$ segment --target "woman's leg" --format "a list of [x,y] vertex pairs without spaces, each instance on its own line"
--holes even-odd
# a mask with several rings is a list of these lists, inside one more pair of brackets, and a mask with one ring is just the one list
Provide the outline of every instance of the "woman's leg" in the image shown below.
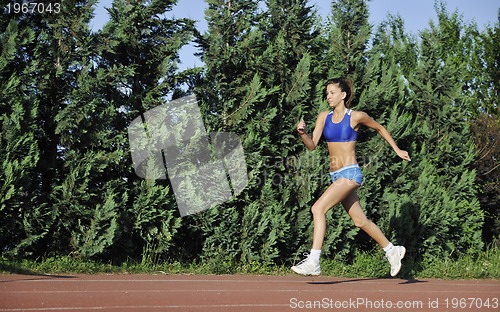
[[321,272],[319,261],[319,255],[323,243],[326,230],[326,215],[327,211],[340,202],[347,196],[356,189],[360,185],[352,180],[341,178],[332,183],[311,208],[313,214],[314,230],[313,246],[309,256],[298,264],[293,266],[292,269],[296,273],[304,275],[319,275]]
[[372,238],[383,248],[387,247],[390,243],[389,241],[377,225],[367,218],[361,207],[358,196],[356,191],[353,191],[342,201],[342,205],[353,221],[354,225],[360,228],[368,234]]
[[332,183],[319,199],[314,204],[311,209],[313,216],[314,228],[314,232],[312,249],[321,250],[326,232],[326,215],[327,211],[353,193],[355,194],[355,190],[360,186],[352,180],[341,178]]
[[361,207],[357,193],[353,190],[342,202],[343,206],[353,221],[355,225],[363,230],[379,244],[383,248],[386,253],[386,257],[391,265],[390,276],[396,276],[400,270],[401,266],[401,259],[405,257],[406,250],[404,246],[393,246],[382,232],[379,227],[367,218]]

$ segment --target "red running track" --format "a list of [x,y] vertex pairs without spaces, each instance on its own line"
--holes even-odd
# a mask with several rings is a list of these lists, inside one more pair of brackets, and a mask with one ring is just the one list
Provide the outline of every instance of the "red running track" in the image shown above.
[[309,311],[313,310],[334,311],[430,311],[434,312],[449,311],[500,311],[500,280],[448,280],[426,279],[418,280],[321,277],[277,276],[222,275],[218,276],[192,275],[71,275],[67,276],[49,275],[0,275],[0,311],[174,311],[215,311],[219,312],[236,311]]

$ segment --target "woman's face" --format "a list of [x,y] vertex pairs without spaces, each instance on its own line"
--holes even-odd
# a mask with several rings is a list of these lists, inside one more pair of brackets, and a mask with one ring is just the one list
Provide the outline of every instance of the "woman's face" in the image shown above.
[[340,87],[336,84],[328,84],[326,90],[327,94],[326,95],[327,101],[330,107],[335,108],[344,103],[344,99],[346,95],[346,93],[341,91]]

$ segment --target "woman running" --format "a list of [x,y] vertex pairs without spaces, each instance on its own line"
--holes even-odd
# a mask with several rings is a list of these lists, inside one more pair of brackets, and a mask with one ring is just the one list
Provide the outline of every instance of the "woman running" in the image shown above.
[[408,152],[400,149],[386,129],[364,112],[351,110],[349,106],[353,96],[351,81],[345,78],[337,78],[328,81],[326,85],[327,101],[332,110],[319,113],[312,136],[307,134],[305,121],[301,120],[297,126],[297,130],[307,148],[312,151],[317,147],[322,134],[327,142],[330,159],[330,172],[332,183],[311,208],[313,216],[314,232],[312,248],[308,257],[291,268],[294,272],[304,275],[317,275],[321,274],[320,263],[320,256],[326,229],[326,212],[340,202],[353,221],[354,225],[362,229],[382,247],[391,266],[390,274],[395,277],[401,269],[401,263],[406,251],[403,246],[395,246],[387,239],[378,226],[368,219],[362,209],[356,191],[362,183],[362,174],[356,160],[355,150],[357,131],[361,125],[374,129],[390,144],[399,157],[405,160],[411,161]]

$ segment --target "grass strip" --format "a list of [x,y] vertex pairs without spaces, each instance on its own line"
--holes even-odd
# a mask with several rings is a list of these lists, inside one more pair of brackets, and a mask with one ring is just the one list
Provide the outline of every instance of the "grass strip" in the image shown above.
[[[131,260],[118,265],[89,260],[76,259],[68,256],[53,257],[44,259],[32,260],[23,259],[18,260],[0,256],[0,273],[7,274],[24,274],[29,275],[52,274],[157,274],[240,274],[273,275],[278,276],[292,274],[288,265],[263,265],[258,262],[239,264],[229,259],[214,259],[207,261],[184,264],[177,261],[161,261],[154,262],[143,261],[137,262]],[[500,248],[493,248],[477,254],[460,256],[456,259],[444,259],[434,258],[416,262],[409,259],[404,259],[402,269],[398,277],[407,279],[428,278],[455,279],[500,279]],[[322,275],[343,277],[380,278],[389,277],[389,266],[381,252],[359,252],[352,263],[347,263],[339,259],[322,259]]]

